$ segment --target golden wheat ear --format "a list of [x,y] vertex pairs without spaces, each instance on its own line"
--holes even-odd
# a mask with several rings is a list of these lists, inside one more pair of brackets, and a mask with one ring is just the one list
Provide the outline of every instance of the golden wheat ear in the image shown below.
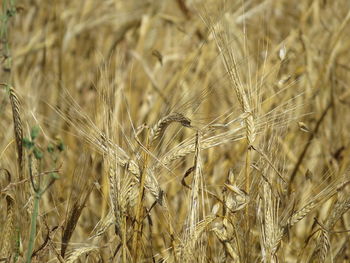
[[10,262],[12,256],[14,251],[13,252],[14,246],[15,236],[14,236],[16,232],[15,229],[15,200],[13,196],[9,193],[4,193],[7,205],[7,214],[5,223],[2,229],[3,237],[0,243],[1,247],[0,258],[4,258],[6,262]]
[[179,113],[172,113],[160,119],[155,126],[151,129],[150,140],[152,142],[156,140],[161,137],[164,133],[166,128],[172,123],[176,122],[181,124],[182,126],[187,127],[191,127],[191,123],[190,119],[186,118],[183,114]]
[[19,180],[23,180],[24,177],[23,172],[24,167],[23,160],[23,129],[21,117],[21,106],[20,101],[13,87],[7,85],[2,83],[0,83],[0,85],[8,89],[12,112],[14,128],[14,132],[16,140],[18,164],[19,170]]
[[87,169],[89,162],[84,154],[78,162],[78,166],[74,172],[72,183],[73,187],[72,187],[67,208],[66,214],[61,241],[61,254],[62,258],[65,258],[65,254],[71,238],[74,232],[82,212],[86,205],[87,200],[93,188],[91,177]]

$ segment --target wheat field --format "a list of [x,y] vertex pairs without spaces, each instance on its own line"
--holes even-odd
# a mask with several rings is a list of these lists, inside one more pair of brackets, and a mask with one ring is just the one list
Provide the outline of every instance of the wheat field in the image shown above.
[[350,262],[350,185],[350,4],[349,0],[225,0],[118,0],[2,0],[0,41],[0,262],[238,262],[243,263]]

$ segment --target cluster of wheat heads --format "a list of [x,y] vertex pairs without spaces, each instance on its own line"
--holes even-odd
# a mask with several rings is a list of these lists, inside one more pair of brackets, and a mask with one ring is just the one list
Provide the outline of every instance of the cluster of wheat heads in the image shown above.
[[4,59],[1,65],[7,76],[0,74],[0,234],[0,262],[292,262],[347,262],[349,255],[349,167],[349,84],[350,6],[348,0],[330,1],[245,0],[241,1],[140,1],[89,0],[21,1],[3,0],[1,32],[1,53]]

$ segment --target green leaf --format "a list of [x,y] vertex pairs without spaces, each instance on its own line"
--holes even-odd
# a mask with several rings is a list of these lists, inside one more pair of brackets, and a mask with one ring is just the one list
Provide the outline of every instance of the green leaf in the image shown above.
[[39,126],[33,126],[31,130],[31,139],[34,140],[38,137],[40,130]]
[[28,149],[29,149],[33,148],[34,144],[35,143],[30,140],[30,139],[25,137],[22,141],[23,141],[23,146]]
[[39,160],[43,158],[43,153],[36,147],[34,147],[33,152],[36,159]]
[[47,148],[47,150],[49,153],[53,153],[54,151],[54,145],[50,143]]
[[65,146],[63,142],[64,141],[59,141],[59,143],[57,145],[57,149],[61,152],[65,150]]
[[54,179],[59,179],[60,178],[58,174],[59,173],[53,172],[48,175]]

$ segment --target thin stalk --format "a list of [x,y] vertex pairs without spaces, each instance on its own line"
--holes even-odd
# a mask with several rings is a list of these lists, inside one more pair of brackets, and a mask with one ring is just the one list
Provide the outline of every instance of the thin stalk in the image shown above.
[[315,128],[313,130],[310,134],[308,138],[307,142],[304,147],[297,161],[291,174],[289,184],[288,193],[290,196],[292,189],[292,185],[296,175],[298,173],[300,165],[301,165],[303,160],[306,155],[307,151],[309,148],[316,134],[317,134],[320,127],[328,112],[332,107],[333,105],[332,101],[330,101],[327,106],[322,113],[316,124]]
[[250,174],[250,170],[251,156],[251,152],[252,148],[250,147],[248,147],[248,149],[246,153],[246,157],[245,170],[245,175],[246,181],[245,190],[248,195],[250,191],[250,180],[251,182]]
[[[134,228],[132,247],[132,251],[134,251],[134,262],[138,262],[139,256],[139,247],[138,245],[142,235],[143,207],[143,203],[142,205],[144,194],[146,177],[147,175],[147,171],[146,173],[148,162],[148,155],[147,151],[144,151],[144,159],[143,157],[144,162],[142,170],[140,176],[140,183],[139,194],[136,209],[135,227]],[[149,149],[149,131],[147,135],[147,137],[146,148]]]
[[[246,192],[249,196],[250,191],[250,187],[251,181],[250,175],[251,171],[250,172],[251,157],[252,147],[248,145],[248,148],[246,154],[245,173],[246,182],[245,189]],[[248,257],[248,253],[249,254],[247,250],[248,248],[250,236],[250,223],[249,210],[250,206],[249,203],[248,203],[245,208],[245,214],[246,220],[245,218],[246,224],[246,237],[245,241],[246,243],[244,247],[244,250],[247,257]]]
[[39,206],[39,200],[40,202],[42,192],[40,191],[36,192],[35,191],[34,202],[34,207],[31,219],[31,224],[30,235],[28,245],[27,256],[26,263],[30,263],[31,261],[34,245],[35,241],[36,231],[36,223],[38,214]]
[[123,229],[122,240],[122,261],[123,263],[127,263],[126,252],[127,254],[127,246],[126,242],[127,244],[126,231],[126,219],[125,215],[122,215],[123,225],[124,231]]

